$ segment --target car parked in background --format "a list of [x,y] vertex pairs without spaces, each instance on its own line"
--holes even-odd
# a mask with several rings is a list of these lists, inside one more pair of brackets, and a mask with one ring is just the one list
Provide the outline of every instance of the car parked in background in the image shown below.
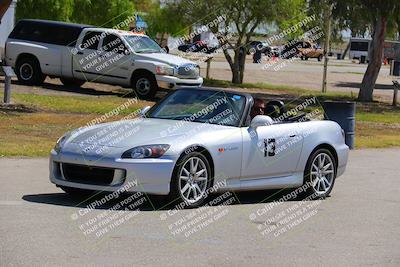
[[80,86],[87,81],[91,81],[119,85],[132,88],[139,98],[152,98],[160,87],[174,89],[185,86],[200,87],[203,82],[198,65],[184,58],[168,54],[154,41],[147,36],[126,31],[44,20],[20,20],[7,39],[5,58],[6,64],[14,68],[20,82],[24,84],[31,85],[42,83],[47,76],[58,78],[67,86]]
[[178,46],[178,50],[187,53],[191,52],[196,53],[205,53],[209,54],[214,52],[217,48],[218,47],[212,47],[207,44],[207,42],[203,41],[197,41],[197,42],[186,44],[185,44]]
[[323,57],[323,49],[320,48],[317,44],[307,41],[303,41],[298,49],[298,53],[301,59],[304,60],[308,60],[308,58],[317,58],[319,62],[320,61],[321,61]]
[[258,51],[266,55],[269,55],[271,51],[271,49],[266,42],[258,41],[251,41],[250,43],[246,45],[246,51],[247,55],[253,54],[257,52]]

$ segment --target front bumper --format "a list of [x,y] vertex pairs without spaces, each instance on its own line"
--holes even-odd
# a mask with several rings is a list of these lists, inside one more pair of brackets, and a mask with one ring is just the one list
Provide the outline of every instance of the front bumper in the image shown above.
[[166,76],[156,75],[156,79],[157,81],[158,87],[168,89],[178,89],[184,87],[200,87],[203,83],[203,79],[204,78],[200,77],[196,79],[184,79],[172,76]]
[[[99,191],[113,192],[123,188],[128,188],[126,192],[141,192],[158,195],[165,195],[169,194],[170,188],[170,182],[175,164],[175,159],[171,158],[165,159],[124,159],[113,157],[104,157],[85,155],[69,152],[57,154],[53,149],[50,155],[50,162],[49,166],[50,172],[50,181],[56,185],[61,186],[84,189]],[[116,170],[114,177],[113,182],[108,185],[100,185],[82,182],[73,181],[66,176],[63,170],[63,164],[74,164],[84,166],[89,166],[97,168],[110,168]],[[91,177],[92,181],[95,178]]]

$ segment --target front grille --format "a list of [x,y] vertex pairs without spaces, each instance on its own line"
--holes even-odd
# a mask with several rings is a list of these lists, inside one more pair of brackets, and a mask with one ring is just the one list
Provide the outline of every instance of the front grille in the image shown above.
[[178,75],[180,78],[191,79],[195,79],[199,78],[200,73],[199,72],[199,68],[197,65],[193,64],[187,64],[180,66],[178,69]]
[[91,166],[74,164],[66,163],[62,163],[62,171],[64,178],[68,181],[87,184],[100,185],[110,185],[113,181],[115,169],[109,168]]

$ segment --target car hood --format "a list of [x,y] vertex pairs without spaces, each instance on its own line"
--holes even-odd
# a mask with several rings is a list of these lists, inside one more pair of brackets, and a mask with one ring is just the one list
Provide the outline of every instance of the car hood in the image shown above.
[[189,60],[173,55],[165,53],[153,53],[149,54],[141,54],[138,56],[138,60],[147,60],[154,61],[174,66],[177,66],[185,64],[195,64],[195,63]]
[[[79,144],[83,149],[89,145],[94,146],[101,146],[127,148],[128,149],[139,145],[156,144],[171,144],[180,140],[180,135],[182,140],[187,139],[201,133],[209,131],[210,127],[214,127],[216,126],[202,123],[163,119],[145,118],[147,119],[139,119],[118,121],[109,123],[100,124],[75,131],[68,139],[66,145],[68,145],[68,143]],[[228,126],[218,126],[224,128]]]

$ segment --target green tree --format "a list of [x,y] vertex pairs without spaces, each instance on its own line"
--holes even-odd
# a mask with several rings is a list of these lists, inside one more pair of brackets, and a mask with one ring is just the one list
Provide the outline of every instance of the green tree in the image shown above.
[[113,27],[128,18],[132,18],[134,15],[134,5],[133,1],[127,0],[75,0],[73,12],[71,17],[71,21],[86,24],[105,27]]
[[17,20],[22,19],[29,19],[27,18],[36,19],[43,19],[63,21],[69,21],[73,11],[74,0],[20,0],[17,2],[16,15]]
[[[180,17],[180,20],[189,26],[202,24],[207,25],[211,22],[217,22],[209,26],[209,30],[214,33],[218,39],[225,57],[230,66],[232,74],[232,83],[243,83],[243,78],[245,67],[245,57],[244,46],[250,42],[255,33],[256,29],[264,23],[277,22],[283,22],[288,19],[293,18],[304,5],[305,1],[301,0],[283,0],[279,1],[269,0],[216,0],[212,1],[204,0],[193,0],[189,1],[176,1],[167,3],[167,7],[175,11],[174,18]],[[228,51],[233,50],[233,55]]]
[[388,31],[392,31],[397,27],[398,29],[397,21],[400,10],[400,2],[397,0],[382,0],[378,1],[374,0],[337,0],[332,2],[334,7],[333,12],[333,16],[341,20],[343,25],[350,29],[355,33],[362,33],[369,29],[372,34],[372,40],[369,55],[369,62],[360,87],[358,98],[359,101],[373,101],[373,92],[376,82],[382,63],[384,41]]
[[42,19],[72,22],[107,27],[113,27],[128,18],[134,16],[134,6],[133,1],[129,0],[19,0],[17,3],[16,15],[17,19],[27,18]]
[[175,8],[160,8],[160,1],[151,2],[151,5],[148,5],[146,10],[140,10],[145,12],[143,17],[149,26],[146,32],[151,37],[155,38],[158,33],[162,36],[167,33],[173,36],[176,36],[180,34],[184,34],[188,31],[186,30],[184,22],[180,16],[175,16]]

